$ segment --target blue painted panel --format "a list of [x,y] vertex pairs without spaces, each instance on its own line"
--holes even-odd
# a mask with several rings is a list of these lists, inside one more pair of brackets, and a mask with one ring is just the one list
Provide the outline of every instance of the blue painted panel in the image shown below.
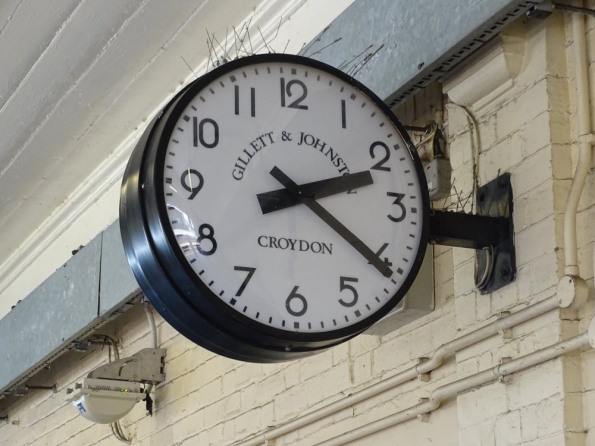
[[78,334],[88,328],[89,324],[97,318],[99,303],[99,275],[101,248],[101,235],[99,235],[30,294],[13,308],[0,322],[0,356],[2,364],[0,368],[0,391],[9,387],[22,375],[53,355]]
[[131,295],[135,294],[139,291],[139,287],[132,273],[125,255],[120,233],[119,220],[116,220],[103,234],[103,243],[101,263],[100,296],[99,316],[109,315],[113,311],[120,308],[125,302],[129,300]]
[[463,59],[492,38],[504,27],[534,4],[541,1],[497,0],[425,0],[421,1],[401,0],[357,0],[338,17],[314,43],[305,47],[302,54],[335,66],[352,75],[372,90],[392,107],[411,93],[437,79]]

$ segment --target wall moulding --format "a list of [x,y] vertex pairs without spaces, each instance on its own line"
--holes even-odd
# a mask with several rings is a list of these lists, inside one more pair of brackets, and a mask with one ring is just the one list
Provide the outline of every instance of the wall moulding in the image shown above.
[[523,64],[526,44],[525,32],[521,24],[515,23],[494,39],[480,56],[464,64],[452,74],[445,78],[443,84],[443,90],[448,96],[450,100],[460,105],[473,108],[474,112],[479,112],[500,98],[515,85],[515,80],[522,68]]

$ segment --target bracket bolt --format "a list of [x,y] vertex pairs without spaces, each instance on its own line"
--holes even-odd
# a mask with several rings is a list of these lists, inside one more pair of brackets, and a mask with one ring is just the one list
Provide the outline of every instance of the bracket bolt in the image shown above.
[[429,382],[430,380],[430,373],[424,373],[422,374],[418,374],[417,377],[419,381],[424,382]]
[[426,423],[430,421],[430,415],[426,413],[427,414],[418,414],[417,416],[418,420],[419,420]]
[[80,389],[82,388],[82,384],[80,383],[75,383],[74,386],[75,389]]

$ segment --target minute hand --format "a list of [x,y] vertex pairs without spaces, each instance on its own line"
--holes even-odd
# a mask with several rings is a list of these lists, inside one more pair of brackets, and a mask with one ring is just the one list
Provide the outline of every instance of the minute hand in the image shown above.
[[[318,199],[330,196],[365,186],[373,184],[372,176],[369,171],[355,173],[300,185],[300,189],[303,195]],[[294,197],[288,189],[280,189],[258,194],[256,194],[263,214],[281,210],[302,203],[302,201]]]
[[297,200],[303,203],[336,232],[349,243],[382,274],[386,277],[390,277],[393,272],[378,256],[357,237],[317,202],[311,197],[304,196],[303,192],[300,187],[279,169],[275,166],[269,173],[286,188],[293,196]]

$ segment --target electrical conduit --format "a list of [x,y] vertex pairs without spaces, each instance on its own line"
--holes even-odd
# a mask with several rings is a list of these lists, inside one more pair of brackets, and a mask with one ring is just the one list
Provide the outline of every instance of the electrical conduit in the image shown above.
[[499,319],[483,327],[439,347],[430,359],[347,397],[322,407],[306,415],[244,441],[236,444],[236,446],[261,446],[268,441],[287,434],[389,390],[407,382],[418,378],[419,375],[429,373],[441,366],[444,358],[513,327],[558,308],[567,308],[572,306],[573,302],[569,299],[562,299],[555,295],[508,316]]
[[574,63],[576,80],[577,119],[579,144],[579,155],[576,169],[567,200],[564,219],[564,238],[565,274],[570,276],[579,277],[576,222],[577,211],[580,198],[587,177],[591,162],[591,146],[594,141],[591,131],[589,101],[589,87],[586,44],[585,24],[583,15],[574,13],[572,17]]
[[446,385],[436,388],[432,393],[429,400],[416,405],[392,415],[350,431],[326,441],[317,444],[316,446],[339,446],[373,434],[390,427],[429,413],[437,409],[443,400],[457,395],[462,392],[490,383],[508,375],[527,369],[568,353],[588,347],[593,344],[591,340],[595,338],[595,324],[592,320],[588,332],[514,360],[498,365],[492,368]]

